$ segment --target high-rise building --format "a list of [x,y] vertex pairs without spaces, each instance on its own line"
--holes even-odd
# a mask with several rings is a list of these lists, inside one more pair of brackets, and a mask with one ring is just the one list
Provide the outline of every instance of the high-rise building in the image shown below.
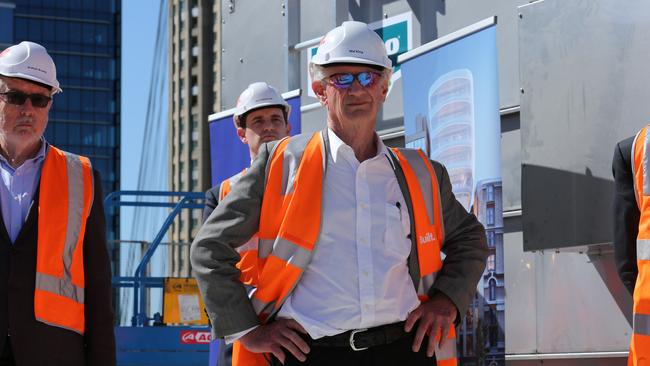
[[[20,0],[6,1],[0,0],[0,50],[25,40],[33,41],[44,46],[52,57],[57,67],[57,77],[64,92],[55,95],[45,135],[46,140],[62,149],[89,157],[94,168],[98,169],[101,174],[104,194],[118,190],[120,183],[120,112],[121,4],[119,0]],[[119,215],[111,215],[108,224],[109,239],[119,232]]]
[[[220,41],[220,2],[201,0],[169,0],[169,11],[170,36],[169,43],[170,60],[169,67],[170,76],[169,101],[170,108],[169,125],[169,186],[172,191],[204,191],[210,188],[209,133],[207,122],[209,114],[220,109],[219,75],[220,71],[219,61],[221,52]],[[202,211],[196,210],[183,210],[172,226],[170,241],[176,245],[171,245],[169,255],[169,268],[171,276],[189,276],[191,272],[189,257],[189,245],[202,222]]]

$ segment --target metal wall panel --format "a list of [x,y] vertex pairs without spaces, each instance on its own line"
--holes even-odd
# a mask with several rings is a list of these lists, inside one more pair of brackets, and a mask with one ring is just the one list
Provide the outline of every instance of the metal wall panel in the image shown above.
[[623,352],[627,350],[631,333],[631,319],[632,299],[618,278],[610,245],[595,250],[595,247],[583,247],[571,252],[523,252],[522,245],[521,221],[519,217],[505,219],[504,247],[505,251],[505,278],[507,298],[506,314],[506,354],[515,357],[543,357],[550,354],[556,354],[556,358],[569,359],[580,353],[607,352]]
[[222,109],[233,108],[239,95],[250,83],[258,81],[265,81],[276,87],[282,92],[288,91],[288,79],[286,69],[287,59],[289,52],[286,44],[288,16],[285,1],[279,0],[253,1],[230,1],[221,1],[222,17],[221,33],[222,39],[222,77],[221,81],[222,99]]
[[650,2],[637,0],[626,2],[625,7],[615,0],[586,0],[578,1],[544,0],[520,7],[520,67],[523,92],[521,102],[522,160],[522,200],[524,216],[524,242],[527,249],[560,247],[610,242],[612,237],[611,216],[612,192],[611,164],[615,142],[631,135],[649,120],[650,112],[650,74],[646,71],[650,60]]
[[[432,34],[423,30],[430,30],[431,26],[423,23],[422,43],[424,43],[457,30],[491,16],[497,15],[497,43],[499,67],[500,99],[501,107],[519,106],[519,76],[518,71],[519,59],[517,18],[518,14],[517,7],[530,2],[526,0],[485,0],[481,1],[469,0],[460,0],[448,1],[436,0],[430,2],[439,4],[435,6],[435,16],[426,22],[433,22],[436,33]],[[416,3],[415,0],[408,3]],[[426,3],[422,1],[417,3]]]
[[[492,15],[498,15],[497,36],[499,59],[501,107],[519,106],[519,97],[517,27],[517,6],[526,3],[526,0],[493,0],[477,2],[470,0],[447,1],[387,0],[370,1],[366,0],[271,0],[262,2],[229,0],[222,3],[222,103],[224,108],[232,108],[238,95],[252,81],[265,80],[283,91],[299,87],[307,91],[307,52],[290,52],[290,46],[300,41],[305,41],[321,36],[345,20],[352,19],[371,22],[407,12],[413,12],[413,48]],[[386,129],[403,125],[402,88],[401,79],[395,83],[379,117],[378,129]],[[312,113],[305,116],[304,122],[309,125],[320,124],[323,128],[326,121],[312,120]],[[317,101],[305,92],[303,96],[303,106]]]
[[503,191],[502,200],[504,211],[518,210],[521,209],[521,145],[520,114],[517,112],[501,115],[501,162]]
[[537,348],[536,336],[537,332],[537,319],[536,315],[537,299],[535,268],[535,254],[523,252],[522,243],[521,221],[519,217],[504,219],[504,234],[503,238],[505,270],[504,277],[506,287],[505,328],[506,354],[531,354],[536,352]]

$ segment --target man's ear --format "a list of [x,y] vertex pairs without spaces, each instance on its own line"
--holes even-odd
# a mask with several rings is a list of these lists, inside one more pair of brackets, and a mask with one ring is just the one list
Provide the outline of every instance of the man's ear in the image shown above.
[[291,132],[291,125],[288,121],[286,124],[286,136],[289,136]]
[[384,101],[385,101],[389,88],[391,82],[392,81],[388,80],[383,84],[382,91],[382,96]]
[[239,138],[242,142],[243,143],[247,145],[248,143],[246,136],[245,129],[241,127],[237,127],[237,134]]
[[327,99],[325,92],[325,84],[321,81],[314,81],[311,86],[314,93],[321,103],[322,104],[324,105]]

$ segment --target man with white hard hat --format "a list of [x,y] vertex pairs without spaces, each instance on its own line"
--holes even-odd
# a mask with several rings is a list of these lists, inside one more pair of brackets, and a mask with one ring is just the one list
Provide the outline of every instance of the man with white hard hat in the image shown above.
[[[363,22],[345,22],[325,36],[310,64],[313,90],[327,112],[327,129],[311,134],[303,134],[262,146],[250,169],[202,227],[192,245],[191,259],[216,337],[237,338],[243,346],[241,354],[233,354],[233,365],[283,364],[288,365],[420,365],[456,365],[454,323],[464,315],[473,297],[488,254],[483,226],[454,197],[446,167],[425,157],[421,150],[387,148],[375,132],[377,115],[387,95],[392,66],[382,39]],[[239,277],[237,248],[257,232],[259,238],[257,286],[250,299]]]
[[[249,149],[251,161],[257,156],[260,146],[264,143],[281,139],[289,135],[291,128],[288,119],[291,110],[290,106],[276,89],[264,82],[256,82],[249,85],[239,96],[233,117],[233,121],[239,138]],[[244,175],[247,169],[225,180],[220,184],[212,188],[206,192],[206,206],[203,213],[204,222],[222,198],[231,190],[233,185]]]
[[106,244],[103,199],[99,173],[93,170],[88,158],[60,150],[43,139],[54,94],[63,92],[56,77],[56,66],[44,47],[32,42],[22,42],[0,52],[0,172],[2,176],[0,187],[1,224],[0,229],[0,328],[3,333],[0,348],[0,365],[115,365],[115,351],[110,266]]
[[[289,135],[291,128],[288,119],[290,112],[290,106],[282,97],[275,88],[264,82],[257,82],[251,84],[242,92],[238,98],[233,120],[239,139],[248,146],[252,161],[257,155],[260,146],[264,143],[281,139]],[[257,238],[255,236],[244,245],[237,248],[241,257],[238,266],[242,273],[241,278],[242,282],[252,287],[257,276],[256,266],[257,258]],[[248,168],[214,186],[206,192],[205,207],[203,213],[203,221],[207,219],[215,208],[225,197],[246,172]],[[231,365],[232,345],[221,341],[219,345],[218,366],[227,366]]]

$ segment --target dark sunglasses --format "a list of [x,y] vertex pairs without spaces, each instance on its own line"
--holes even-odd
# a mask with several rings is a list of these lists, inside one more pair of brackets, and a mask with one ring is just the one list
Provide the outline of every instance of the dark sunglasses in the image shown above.
[[41,94],[27,94],[22,92],[16,91],[10,91],[8,92],[0,93],[0,95],[4,97],[5,102],[16,105],[23,105],[29,97],[33,106],[37,108],[45,108],[52,99],[51,97]]
[[354,74],[352,73],[339,73],[331,75],[327,78],[330,82],[334,86],[339,89],[346,89],[351,87],[355,79],[357,80],[362,87],[368,87],[373,85],[381,76],[381,74],[376,72],[370,71],[365,71]]

